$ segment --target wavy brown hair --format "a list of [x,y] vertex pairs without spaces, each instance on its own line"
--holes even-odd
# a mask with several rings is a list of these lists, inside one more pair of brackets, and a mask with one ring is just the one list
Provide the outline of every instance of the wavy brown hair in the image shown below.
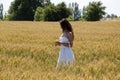
[[72,27],[72,26],[69,22],[68,20],[64,19],[63,18],[60,22],[61,27],[63,32],[66,30],[70,32],[72,32],[73,38],[74,41],[74,33]]

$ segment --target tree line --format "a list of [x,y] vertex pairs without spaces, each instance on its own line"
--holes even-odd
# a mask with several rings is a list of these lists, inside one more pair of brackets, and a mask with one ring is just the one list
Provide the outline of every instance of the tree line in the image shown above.
[[11,4],[8,11],[8,14],[5,14],[4,19],[4,20],[8,20],[23,21],[58,21],[62,19],[63,18],[67,18],[68,20],[75,21],[81,20],[90,21],[98,21],[102,18],[103,18],[106,13],[105,10],[106,7],[104,6],[103,5],[101,1],[95,2],[94,1],[89,3],[88,5],[83,7],[83,9],[79,9],[79,4],[75,3],[70,3],[68,8],[67,5],[63,2],[59,3],[58,5],[54,5],[54,4],[49,1],[51,0],[14,0]]
[[3,19],[3,4],[0,4],[0,19]]

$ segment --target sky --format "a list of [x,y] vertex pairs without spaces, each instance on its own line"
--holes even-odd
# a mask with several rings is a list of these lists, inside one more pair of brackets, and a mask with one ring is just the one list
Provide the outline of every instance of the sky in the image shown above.
[[[104,4],[102,5],[107,7],[106,8],[105,12],[109,13],[107,14],[113,14],[111,13],[118,15],[116,16],[120,16],[120,0],[51,0],[51,2],[55,4],[55,5],[61,2],[65,2],[68,6],[69,3],[76,2],[79,4],[79,8],[82,9],[84,5],[85,6],[86,6],[90,3],[88,2],[96,1],[100,1]],[[9,7],[11,2],[15,0],[0,0],[0,3],[3,3],[4,9],[4,13],[8,11]]]

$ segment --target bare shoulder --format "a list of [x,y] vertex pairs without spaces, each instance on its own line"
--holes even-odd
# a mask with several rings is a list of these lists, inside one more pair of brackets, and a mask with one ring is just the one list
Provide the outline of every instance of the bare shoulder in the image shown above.
[[72,37],[72,32],[66,32],[66,36],[71,37]]
[[72,32],[68,32],[67,31],[66,36],[70,41],[73,41],[73,36]]

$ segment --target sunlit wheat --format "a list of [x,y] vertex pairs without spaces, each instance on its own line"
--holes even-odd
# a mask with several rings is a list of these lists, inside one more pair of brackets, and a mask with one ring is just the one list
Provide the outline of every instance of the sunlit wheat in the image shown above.
[[75,35],[75,39],[73,49],[75,57],[75,71],[73,68],[69,67],[65,67],[60,70],[56,70],[56,66],[59,52],[59,47],[54,47],[54,43],[59,37],[61,33],[62,32],[58,22],[30,22],[24,21],[26,22],[15,21],[17,22],[11,21],[1,21],[0,24],[0,80],[120,80],[120,21],[116,21],[96,22],[71,22],[72,25],[74,30]]

